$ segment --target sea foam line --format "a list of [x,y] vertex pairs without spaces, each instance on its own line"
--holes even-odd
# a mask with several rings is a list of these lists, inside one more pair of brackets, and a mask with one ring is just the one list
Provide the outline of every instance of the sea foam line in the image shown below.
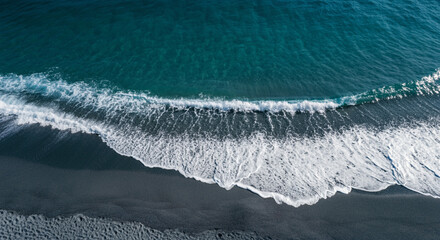
[[0,95],[0,114],[16,116],[16,123],[21,125],[38,124],[60,130],[96,134],[111,148],[122,155],[130,156],[140,161],[146,166],[177,170],[183,175],[207,183],[215,183],[227,189],[237,186],[248,189],[264,197],[270,197],[293,206],[316,203],[320,199],[331,197],[337,192],[349,193],[352,188],[368,191],[379,191],[390,185],[399,184],[420,193],[436,197],[440,197],[440,138],[439,120],[434,120],[430,123],[419,123],[414,126],[392,127],[381,131],[357,126],[339,133],[330,132],[323,136],[300,138],[288,137],[280,139],[270,138],[258,133],[241,139],[227,139],[195,138],[184,135],[176,136],[153,136],[139,131],[135,126],[125,125],[120,129],[108,124],[82,119],[60,111],[54,108],[33,105],[10,95]]
[[63,81],[50,81],[42,74],[35,74],[30,76],[0,76],[0,90],[14,93],[25,92],[35,94],[39,94],[46,97],[55,97],[62,100],[80,102],[101,109],[109,108],[108,103],[112,105],[116,104],[121,106],[125,105],[134,111],[141,107],[144,110],[170,107],[180,109],[190,108],[205,109],[214,109],[222,111],[236,110],[237,111],[266,111],[277,112],[281,111],[296,112],[316,112],[314,111],[322,112],[327,109],[340,107],[340,105],[332,100],[314,101],[305,100],[303,101],[257,101],[232,100],[212,99],[170,99],[151,96],[146,93],[139,93],[116,91],[109,89],[96,88],[84,83],[76,83],[70,84]]
[[418,80],[418,81],[384,87],[361,93],[355,95],[332,99],[316,100],[282,100],[278,101],[270,100],[253,101],[239,100],[211,99],[207,98],[197,99],[175,99],[156,97],[144,92],[133,92],[107,88],[101,88],[82,82],[72,83],[68,83],[62,80],[51,81],[46,74],[33,74],[28,76],[24,76],[12,74],[0,76],[0,91],[7,93],[18,94],[22,93],[37,94],[41,96],[53,98],[59,100],[70,102],[74,102],[100,109],[108,110],[123,109],[127,111],[135,112],[162,109],[168,107],[179,109],[193,108],[200,109],[215,109],[221,111],[258,111],[279,112],[284,111],[293,113],[298,112],[324,112],[329,109],[334,109],[343,106],[360,104],[377,101],[384,99],[400,98],[412,95],[431,95],[440,93],[440,86],[436,83],[440,76],[440,69],[430,75]]
[[136,92],[124,91],[108,88],[101,88],[82,82],[72,83],[68,83],[62,80],[51,81],[46,74],[40,74],[25,76],[12,74],[0,76],[0,90],[9,93],[26,93],[37,94],[46,97],[51,97],[68,101],[73,101],[93,106],[97,108],[108,108],[115,105],[127,107],[135,112],[141,108],[144,110],[169,107],[179,109],[191,108],[204,109],[214,109],[222,111],[236,110],[237,111],[263,111],[278,112],[282,111],[295,112],[323,112],[327,109],[334,109],[341,105],[333,100],[303,100],[279,101],[265,100],[257,101],[214,99],[208,98],[194,99],[184,98],[176,99],[156,97],[144,92]]

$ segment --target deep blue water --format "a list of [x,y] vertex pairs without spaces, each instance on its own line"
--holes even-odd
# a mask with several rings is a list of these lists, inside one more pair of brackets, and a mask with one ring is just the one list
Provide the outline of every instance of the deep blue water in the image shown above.
[[437,36],[440,28],[439,3],[435,0],[410,1],[406,0],[397,2],[385,0],[371,1],[274,1],[270,0],[254,1],[181,1],[171,0],[148,1],[2,1],[0,8],[0,50],[0,74],[14,74],[50,73],[59,74],[68,82],[95,82],[108,81],[109,85],[150,92],[154,95],[177,97],[196,97],[200,95],[232,98],[265,99],[282,98],[286,99],[323,98],[346,96],[385,86],[416,80],[433,72],[440,66],[440,41]]

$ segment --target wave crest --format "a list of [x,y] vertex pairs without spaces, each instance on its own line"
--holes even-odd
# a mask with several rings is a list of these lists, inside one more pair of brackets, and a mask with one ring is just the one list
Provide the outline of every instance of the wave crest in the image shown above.
[[113,106],[122,106],[135,111],[140,108],[145,109],[171,108],[180,109],[192,108],[201,109],[213,109],[221,111],[256,111],[279,112],[283,111],[292,113],[299,112],[323,112],[329,109],[334,109],[340,107],[367,103],[387,99],[400,98],[415,95],[431,95],[440,93],[440,87],[437,83],[440,77],[440,68],[436,72],[417,81],[392,86],[388,86],[354,95],[334,99],[314,100],[263,100],[259,101],[241,100],[212,99],[208,98],[192,99],[187,99],[183,98],[177,99],[156,97],[144,92],[136,92],[124,91],[108,88],[101,88],[81,82],[73,83],[68,83],[62,80],[51,81],[46,74],[34,74],[27,76],[23,76],[12,74],[0,76],[0,90],[6,93],[23,93],[36,94],[57,99],[62,99],[66,101],[74,101],[84,104],[88,104],[97,108],[103,108],[107,109]]

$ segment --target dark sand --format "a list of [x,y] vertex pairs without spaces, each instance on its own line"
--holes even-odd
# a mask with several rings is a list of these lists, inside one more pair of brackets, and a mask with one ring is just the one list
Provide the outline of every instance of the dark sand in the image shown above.
[[253,193],[236,187],[228,191],[217,186],[203,183],[183,177],[174,171],[146,168],[134,159],[120,156],[107,147],[95,136],[76,134],[67,138],[59,138],[54,144],[49,144],[55,133],[39,133],[30,143],[20,134],[3,141],[1,145],[0,170],[0,209],[15,211],[23,215],[40,214],[48,217],[71,216],[80,213],[90,217],[104,217],[119,221],[137,221],[157,230],[176,229],[191,234],[195,234],[208,230],[256,232],[259,236],[269,236],[275,239],[437,239],[440,234],[440,200],[418,194],[398,186],[393,187],[378,193],[370,193],[355,191],[347,195],[339,194],[329,199],[321,200],[315,205],[296,208],[284,204],[279,205],[272,199],[264,199]]

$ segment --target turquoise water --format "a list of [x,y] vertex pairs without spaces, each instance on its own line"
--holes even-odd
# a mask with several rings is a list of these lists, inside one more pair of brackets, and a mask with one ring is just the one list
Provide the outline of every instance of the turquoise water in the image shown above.
[[[52,150],[37,148],[40,134],[47,136],[49,146],[58,146],[54,159],[62,159],[74,155],[69,149],[69,141],[80,133],[95,135],[118,154],[134,158],[146,166],[176,170],[182,175],[229,189],[235,186],[247,189],[261,196],[294,206],[313,204],[338,192],[348,193],[352,190],[379,191],[391,185],[399,185],[429,196],[440,197],[440,84],[440,37],[440,5],[438,1],[293,1],[169,1],[0,1],[0,154],[28,158],[20,149],[39,152],[35,158],[43,158]],[[58,167],[73,165],[70,161],[56,163]]]
[[208,97],[259,99],[317,99],[341,97],[395,84],[416,80],[433,72],[440,66],[440,39],[438,35],[440,27],[439,4],[437,0],[407,1],[313,1],[187,1],[164,0],[147,2],[131,1],[2,1],[0,8],[0,74],[18,74],[49,73],[61,75],[64,80],[71,82],[79,81],[103,83],[125,89],[148,91],[153,95],[172,97],[197,97],[201,94]]

